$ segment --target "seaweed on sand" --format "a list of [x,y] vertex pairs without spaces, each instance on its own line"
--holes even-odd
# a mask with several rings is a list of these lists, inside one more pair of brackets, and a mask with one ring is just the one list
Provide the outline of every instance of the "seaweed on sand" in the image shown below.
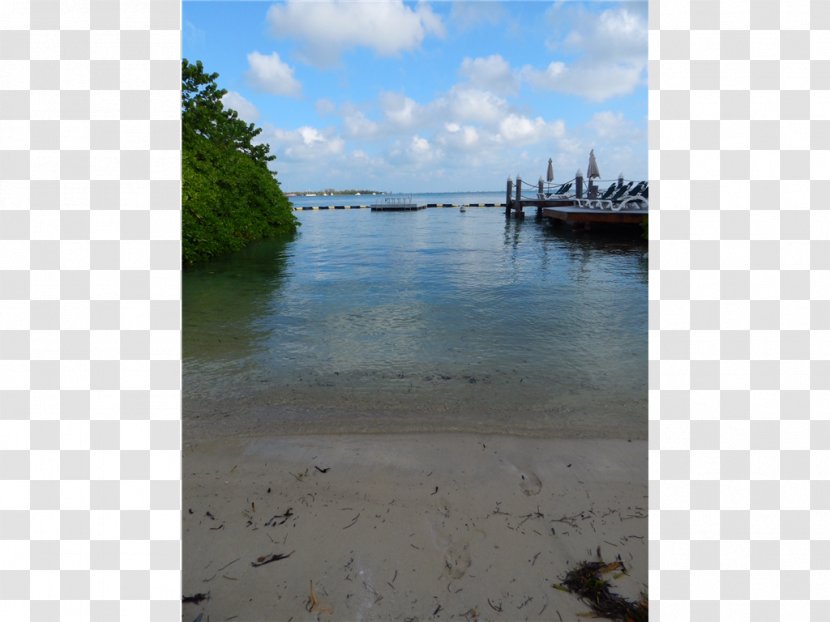
[[621,562],[606,563],[602,562],[589,562],[585,561],[567,573],[561,584],[569,591],[576,594],[590,606],[596,616],[623,622],[644,622],[648,620],[648,606],[647,599],[644,594],[639,602],[633,602],[610,591],[610,583],[603,579],[601,575],[618,569],[626,570]]

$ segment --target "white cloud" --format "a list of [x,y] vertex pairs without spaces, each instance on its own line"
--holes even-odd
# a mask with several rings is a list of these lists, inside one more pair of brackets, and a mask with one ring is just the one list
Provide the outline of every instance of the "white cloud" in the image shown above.
[[379,127],[377,123],[368,119],[364,113],[351,104],[345,104],[343,107],[343,122],[346,133],[351,137],[364,138],[375,136],[379,132]]
[[442,21],[439,16],[432,12],[428,2],[424,1],[419,1],[416,12],[421,21],[425,34],[431,34],[439,38],[446,37],[446,30]]
[[604,11],[595,23],[595,29],[590,34],[591,44],[597,56],[611,55],[626,58],[639,58],[647,52],[647,27],[644,16],[624,8]]
[[410,145],[410,150],[413,154],[420,155],[427,154],[430,150],[430,146],[429,141],[417,135],[412,137]]
[[469,125],[461,125],[457,123],[445,123],[444,130],[437,135],[436,142],[453,150],[464,152],[480,148],[481,142],[481,135],[479,131],[476,127]]
[[255,122],[259,117],[259,113],[256,107],[249,101],[237,92],[229,91],[222,97],[222,103],[225,108],[229,108],[235,110],[240,118],[249,123]]
[[553,61],[548,66],[543,69],[538,69],[529,65],[524,66],[520,72],[522,79],[534,87],[539,89],[556,90],[562,90],[562,84],[567,84],[564,78],[570,78],[570,72],[565,64],[559,61]]
[[464,58],[459,73],[473,86],[490,91],[504,94],[514,92],[518,86],[518,79],[508,63],[501,55],[495,54],[486,57],[472,58]]
[[[504,159],[506,153],[530,146],[537,150],[547,143],[546,150],[565,138],[565,126],[561,120],[530,116],[514,108],[507,99],[487,89],[465,81],[452,87],[432,100],[419,102],[402,92],[380,92],[373,106],[345,104],[338,106],[343,136],[350,141],[349,148],[384,153],[390,163],[397,165],[429,162],[438,167],[454,167],[459,155],[463,154],[463,160],[480,162]],[[504,59],[497,55],[479,59],[468,59],[461,66],[463,75],[480,84],[488,81],[498,83],[498,78],[515,74]],[[499,158],[488,153],[497,151]]]
[[628,128],[628,124],[621,112],[604,111],[594,114],[588,125],[592,128],[598,137],[603,138],[614,138],[625,132]]
[[556,91],[582,97],[592,102],[601,102],[614,97],[629,94],[644,80],[643,72],[646,64],[644,59],[642,62],[629,62],[625,61],[589,63],[582,61],[569,66],[557,61],[550,63],[544,71],[529,67],[523,67],[521,74],[530,84],[540,89]]
[[267,133],[266,139],[272,147],[272,151],[277,155],[278,161],[282,160],[290,162],[298,161],[313,160],[323,157],[337,156],[344,152],[345,142],[332,128],[320,129],[309,126],[302,126],[293,130],[273,128]]
[[[488,91],[466,85],[455,85],[450,90],[431,101],[419,103],[403,93],[395,92],[381,92],[376,102],[382,119],[371,127],[374,133],[387,135],[397,133],[403,130],[418,129],[422,131],[440,129],[447,123],[470,124],[481,124],[495,127],[509,111],[509,105],[505,99]],[[346,107],[344,113],[344,123],[352,129],[356,124],[365,125],[367,121],[364,116],[356,117],[354,110]]]
[[429,139],[419,134],[413,134],[395,140],[386,151],[382,159],[388,172],[396,172],[407,171],[413,168],[419,168],[428,164],[438,169],[430,169],[430,175],[442,167],[445,154],[441,148],[432,144]]
[[521,73],[522,77],[532,85],[538,88],[553,88],[553,85],[557,84],[570,77],[568,68],[563,62],[557,61],[553,61],[543,71],[530,66],[526,66],[522,68]]
[[535,120],[513,114],[511,114],[500,122],[500,135],[507,143],[520,142],[533,138],[544,123],[539,117]]
[[255,51],[248,54],[249,69],[246,73],[246,77],[251,86],[265,92],[277,95],[286,95],[295,96],[300,94],[301,85],[294,77],[294,70],[288,65],[282,61],[276,51],[267,56]]
[[387,119],[396,125],[404,127],[410,127],[417,121],[421,111],[419,107],[414,100],[400,93],[386,92],[381,92],[379,99],[379,105],[382,112]]
[[[614,97],[628,94],[644,81],[647,62],[647,27],[645,13],[628,7],[607,9],[597,16],[580,9],[572,11],[572,22],[578,25],[559,40],[548,41],[548,48],[555,52],[564,51],[576,57],[573,62],[552,61],[544,70],[526,66],[520,72],[521,77],[534,87],[576,95],[598,102]],[[562,5],[555,5],[552,13],[560,22],[564,22],[563,15],[557,13]]]
[[393,56],[402,52],[417,49],[427,35],[444,36],[444,28],[440,19],[426,3],[420,3],[414,10],[399,0],[385,0],[381,2],[351,2],[344,0],[323,0],[312,2],[297,0],[288,0],[284,3],[275,4],[268,10],[267,20],[274,35],[287,38],[294,38],[299,42],[302,56],[310,63],[321,66],[334,64],[342,52],[354,47],[368,47],[381,56]]
[[410,139],[405,151],[404,160],[414,165],[421,165],[438,161],[443,157],[443,153],[440,149],[433,146],[428,139],[416,134]]
[[440,108],[445,108],[451,119],[455,121],[490,124],[498,123],[508,112],[508,105],[506,100],[486,90],[457,85],[451,88],[445,100],[435,103]]
[[565,132],[564,122],[560,121],[546,122],[542,117],[531,118],[511,113],[500,122],[499,129],[499,139],[507,144],[524,144],[535,143],[563,137]]

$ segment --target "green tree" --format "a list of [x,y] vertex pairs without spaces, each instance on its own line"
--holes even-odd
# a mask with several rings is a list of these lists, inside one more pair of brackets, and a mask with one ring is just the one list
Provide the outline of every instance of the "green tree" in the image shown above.
[[267,164],[275,159],[267,144],[257,144],[253,141],[263,130],[241,120],[236,111],[224,107],[221,101],[226,92],[217,85],[218,73],[206,74],[201,61],[191,64],[185,58],[182,62],[182,242],[183,262],[188,265],[239,249],[252,241],[295,231],[298,223],[274,173]]

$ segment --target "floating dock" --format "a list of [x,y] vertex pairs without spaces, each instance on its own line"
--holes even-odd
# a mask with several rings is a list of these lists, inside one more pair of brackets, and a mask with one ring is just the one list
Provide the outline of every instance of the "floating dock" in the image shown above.
[[419,205],[414,202],[411,195],[385,197],[381,202],[371,205],[371,211],[415,211],[425,209],[426,205]]
[[415,211],[423,209],[427,209],[425,205],[418,205],[410,203],[402,203],[400,204],[387,205],[381,204],[371,206],[371,211]]

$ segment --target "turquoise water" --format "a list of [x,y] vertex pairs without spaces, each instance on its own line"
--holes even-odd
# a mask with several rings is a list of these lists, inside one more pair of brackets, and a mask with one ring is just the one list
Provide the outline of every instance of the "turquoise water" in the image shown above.
[[[265,242],[183,274],[184,421],[186,435],[243,432],[285,433],[450,430],[546,435],[645,438],[647,421],[647,262],[644,243],[552,228],[529,217],[525,221],[507,220],[499,208],[443,209],[386,213],[361,210],[298,212],[301,233],[291,239]],[[488,194],[468,202],[493,202]]]

